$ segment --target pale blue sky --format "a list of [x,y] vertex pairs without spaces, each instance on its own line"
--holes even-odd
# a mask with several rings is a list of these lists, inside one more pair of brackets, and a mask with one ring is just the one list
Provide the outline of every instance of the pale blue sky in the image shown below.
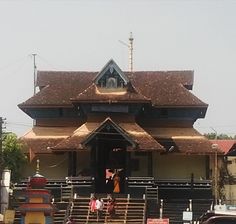
[[206,0],[165,0],[161,1],[155,0],[120,1],[110,0],[44,1],[5,1],[1,0],[0,5],[0,100],[1,104],[0,111],[0,116],[7,118],[7,130],[21,135],[33,126],[31,119],[18,109],[17,105],[30,97],[33,93],[33,61],[29,54],[37,53],[36,63],[39,70],[82,70],[99,71],[107,62],[112,57],[123,70],[128,70],[128,48],[118,41],[128,42],[129,32],[133,31],[134,41],[134,70],[183,70],[187,69],[194,70],[195,76],[193,93],[209,105],[206,118],[197,121],[195,127],[201,132],[212,132],[212,127],[219,133],[236,134],[236,108],[235,104],[236,58],[236,1],[224,0],[220,1]]

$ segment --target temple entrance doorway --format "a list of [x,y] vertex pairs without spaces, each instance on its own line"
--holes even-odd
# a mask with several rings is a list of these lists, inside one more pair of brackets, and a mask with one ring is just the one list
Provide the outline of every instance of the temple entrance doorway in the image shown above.
[[[97,138],[96,142],[96,146],[91,150],[91,155],[92,161],[91,159],[95,180],[95,193],[113,193],[115,188],[119,188],[117,193],[121,193],[124,192],[125,177],[126,169],[126,146],[127,142],[119,134],[119,138],[115,138],[111,136],[105,139],[101,138]],[[119,186],[115,185],[119,183]]]

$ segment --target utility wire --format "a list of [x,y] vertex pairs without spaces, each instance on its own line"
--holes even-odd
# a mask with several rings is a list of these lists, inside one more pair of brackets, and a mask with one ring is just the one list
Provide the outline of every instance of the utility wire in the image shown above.
[[[32,125],[31,124],[18,122],[12,121],[7,121],[6,124],[11,125],[19,126],[32,127]],[[105,132],[92,132],[94,133],[109,134],[113,134],[115,133]],[[236,134],[236,132],[234,133],[231,131],[229,132],[223,132],[223,134],[232,134]],[[202,127],[199,126],[195,127],[195,129],[200,128],[206,128],[211,129],[211,127]],[[228,126],[224,125],[224,127],[234,127],[234,125]],[[220,127],[218,126],[214,126],[214,128],[216,127]],[[221,134],[220,131],[219,134]],[[82,132],[84,131],[79,131]]]
[[2,67],[0,67],[0,71],[2,71],[8,69],[10,67],[12,67],[22,61],[28,58],[28,55],[27,57],[25,56],[19,59],[14,62],[8,64]]
[[[59,71],[64,70],[69,71],[72,69],[70,68],[65,68],[64,64],[63,66],[57,66],[59,65],[56,66],[54,65],[46,59],[41,55],[37,54],[37,57],[43,62],[49,66],[51,67],[48,69],[55,70],[61,70]],[[64,67],[62,69],[58,68],[60,67]]]
[[66,158],[64,158],[64,159],[53,165],[49,165],[48,167],[50,168],[54,168],[59,166],[60,165],[65,161],[68,159]]
[[42,61],[52,68],[52,69],[56,70],[56,67],[49,62],[48,60],[41,56],[42,55],[37,54],[37,57]]

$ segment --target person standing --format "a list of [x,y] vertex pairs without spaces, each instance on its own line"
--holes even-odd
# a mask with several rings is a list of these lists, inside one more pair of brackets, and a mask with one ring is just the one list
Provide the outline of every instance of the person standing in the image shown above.
[[111,169],[106,169],[106,189],[107,193],[112,193],[113,191],[114,186],[113,179],[114,171]]
[[94,196],[92,196],[89,203],[90,212],[93,214],[95,214],[96,208],[96,197]]
[[109,198],[107,202],[107,210],[110,217],[113,218],[115,215],[115,203],[116,205],[115,200],[114,198]]
[[120,193],[120,178],[117,172],[114,176],[113,181],[114,183],[114,187],[113,192],[116,193]]
[[104,203],[102,199],[100,198],[99,197],[96,201],[96,206],[97,214],[97,218],[101,218],[102,216],[104,205]]

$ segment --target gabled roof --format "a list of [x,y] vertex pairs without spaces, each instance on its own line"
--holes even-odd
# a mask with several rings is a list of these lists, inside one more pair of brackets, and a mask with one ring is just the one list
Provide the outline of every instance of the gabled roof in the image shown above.
[[115,70],[120,76],[123,80],[126,86],[129,81],[127,77],[122,71],[112,58],[108,62],[103,68],[97,75],[94,79],[95,84],[98,84],[99,79],[109,70]]
[[[103,134],[103,129],[107,128],[108,126],[110,129],[112,128],[116,130],[117,134],[121,135],[133,148],[137,146],[137,143],[131,138],[130,137],[128,133],[117,124],[115,122],[114,123],[110,117],[107,117],[100,125],[96,127],[96,129],[91,132],[87,137],[83,143],[85,145],[89,144],[90,141],[95,138],[98,134],[102,132]],[[105,134],[114,134],[107,131],[108,133]]]
[[55,151],[60,151],[77,150],[81,150],[86,149],[86,145],[88,145],[90,141],[96,137],[108,124],[118,132],[116,133],[120,135],[131,145],[128,150],[134,150],[147,151],[151,150],[160,151],[160,152],[165,151],[163,147],[150,135],[143,129],[137,124],[133,122],[129,123],[129,122],[118,123],[114,122],[111,118],[107,117],[104,121],[100,123],[96,122],[87,122],[81,126],[76,130],[75,130],[73,134],[52,148],[54,152]]

